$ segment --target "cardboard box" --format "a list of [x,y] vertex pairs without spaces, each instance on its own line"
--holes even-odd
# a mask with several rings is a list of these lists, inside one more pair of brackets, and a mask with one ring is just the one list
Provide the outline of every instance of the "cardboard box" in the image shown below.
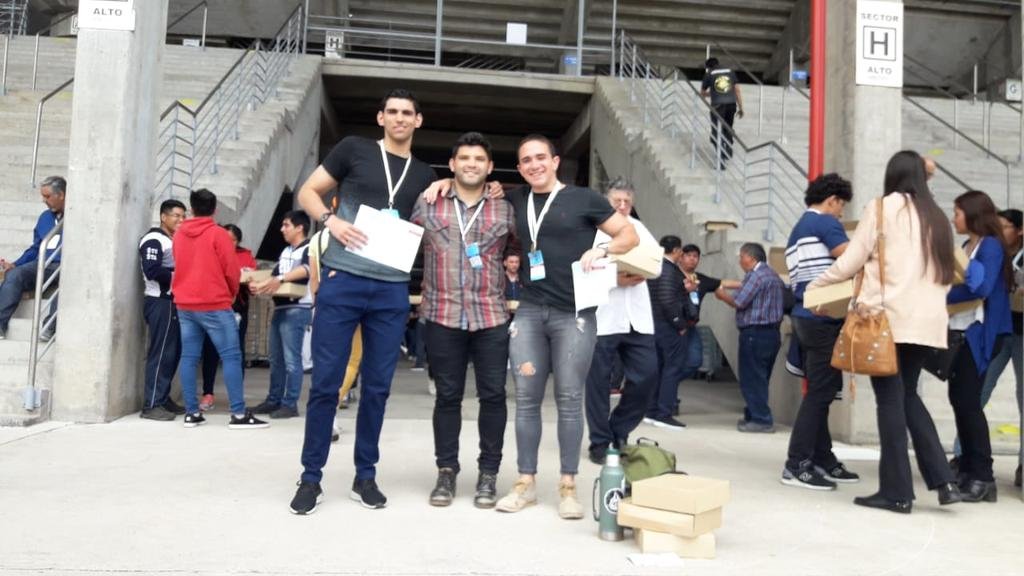
[[947,305],[947,311],[950,316],[951,315],[973,310],[983,304],[983,300],[978,299],[968,301],[955,304],[951,304]]
[[632,484],[632,503],[638,506],[694,515],[720,508],[726,504],[730,497],[730,485],[728,481],[680,474],[667,474],[638,481]]
[[289,282],[283,282],[279,288],[274,294],[275,297],[302,298],[305,297],[307,293],[308,285]]
[[272,274],[272,270],[266,269],[268,270],[241,270],[240,283],[245,284],[255,282],[261,282],[269,279]]
[[680,536],[695,537],[712,531],[722,526],[721,507],[698,514],[686,514],[638,506],[633,503],[631,497],[620,501],[617,518],[620,525],[637,529],[645,529],[672,534]]
[[859,220],[848,220],[843,222],[843,226],[848,235],[852,235],[859,223]]
[[1011,302],[1011,311],[1020,313],[1024,311],[1024,290],[1019,289],[1015,292],[1010,295]]
[[846,317],[854,291],[854,279],[840,283],[805,291],[803,302],[805,308],[812,311],[819,306],[830,316],[836,318]]
[[609,259],[617,264],[619,271],[642,276],[649,279],[658,277],[661,273],[664,256],[664,249],[659,244],[641,243],[625,254],[610,255]]
[[711,559],[715,558],[716,542],[714,533],[708,533],[692,538],[643,529],[634,530],[636,542],[642,553],[674,553],[683,558],[696,559]]
[[778,274],[785,284],[790,284],[790,279],[788,273],[788,268],[786,261],[785,253],[786,249],[783,247],[773,247],[769,249],[768,260],[769,266]]
[[508,300],[507,303],[508,309],[510,312],[514,312],[518,309],[519,305],[519,301],[517,300]]
[[963,284],[965,280],[965,275],[969,260],[964,250],[960,247],[954,247],[954,274],[953,285]]

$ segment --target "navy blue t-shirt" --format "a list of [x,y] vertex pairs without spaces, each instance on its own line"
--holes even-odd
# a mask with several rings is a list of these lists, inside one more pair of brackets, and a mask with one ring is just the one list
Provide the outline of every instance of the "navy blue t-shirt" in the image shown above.
[[831,255],[831,251],[849,241],[842,223],[834,216],[808,209],[802,216],[792,230],[786,247],[786,262],[795,299],[795,304],[791,316],[839,322],[843,320],[817,316],[803,306],[803,298],[807,285],[827,270],[835,260]]

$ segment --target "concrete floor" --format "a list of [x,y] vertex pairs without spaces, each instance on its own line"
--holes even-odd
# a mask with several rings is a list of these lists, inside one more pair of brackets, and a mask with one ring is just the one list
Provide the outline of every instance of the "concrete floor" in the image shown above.
[[[789,435],[785,430],[773,435],[742,435],[733,429],[741,405],[735,383],[684,383],[684,432],[671,432],[642,425],[636,434],[655,438],[679,456],[680,468],[692,474],[731,480],[732,500],[724,509],[724,526],[717,532],[718,556],[713,560],[685,560],[682,568],[636,567],[626,557],[638,551],[631,540],[612,544],[598,539],[592,519],[570,522],[557,518],[557,457],[553,403],[546,405],[539,478],[540,504],[513,516],[474,508],[470,502],[474,483],[475,407],[468,403],[463,434],[463,467],[456,504],[444,510],[426,504],[434,478],[430,409],[424,374],[412,373],[404,363],[397,376],[382,439],[378,480],[390,503],[385,510],[368,511],[347,498],[353,474],[351,457],[354,410],[339,412],[346,428],[325,471],[325,501],[315,514],[303,518],[287,513],[298,475],[303,420],[274,421],[270,430],[228,431],[223,399],[205,427],[185,430],[180,423],[149,422],[130,415],[107,425],[78,425],[52,422],[25,429],[0,429],[0,575],[38,574],[281,574],[621,574],[764,575],[1023,574],[1024,504],[1010,482],[1016,460],[1005,455],[995,458],[1001,500],[997,503],[940,507],[920,482],[913,515],[905,516],[853,506],[852,497],[873,493],[878,481],[873,449],[840,447],[850,468],[863,475],[863,482],[824,494],[783,486],[778,481]],[[514,480],[515,440],[510,423],[499,490],[505,492]],[[248,398],[258,402],[267,386],[267,369],[247,371]],[[589,486],[599,469],[585,460],[580,472],[581,501],[590,506]]]

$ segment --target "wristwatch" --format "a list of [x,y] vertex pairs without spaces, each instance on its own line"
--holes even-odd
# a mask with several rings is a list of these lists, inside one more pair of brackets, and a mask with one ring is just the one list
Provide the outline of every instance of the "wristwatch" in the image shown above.
[[321,225],[325,225],[326,223],[334,214],[332,211],[328,211],[319,217],[319,221]]
[[280,274],[276,276],[276,278],[279,282],[284,283],[285,281],[285,276],[284,274]]

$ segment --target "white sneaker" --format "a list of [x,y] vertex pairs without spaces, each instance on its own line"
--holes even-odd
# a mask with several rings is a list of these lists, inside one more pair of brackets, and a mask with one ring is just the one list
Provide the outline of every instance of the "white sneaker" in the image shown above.
[[582,519],[584,515],[584,510],[577,497],[575,485],[561,484],[559,486],[560,501],[558,509],[559,516],[564,519]]
[[341,427],[339,423],[337,418],[335,418],[333,424],[332,434],[331,441],[336,442],[340,440],[341,431]]
[[535,483],[519,480],[513,487],[508,494],[499,500],[494,508],[501,512],[507,512],[511,513],[520,511],[531,505],[536,504],[537,500],[535,489]]

